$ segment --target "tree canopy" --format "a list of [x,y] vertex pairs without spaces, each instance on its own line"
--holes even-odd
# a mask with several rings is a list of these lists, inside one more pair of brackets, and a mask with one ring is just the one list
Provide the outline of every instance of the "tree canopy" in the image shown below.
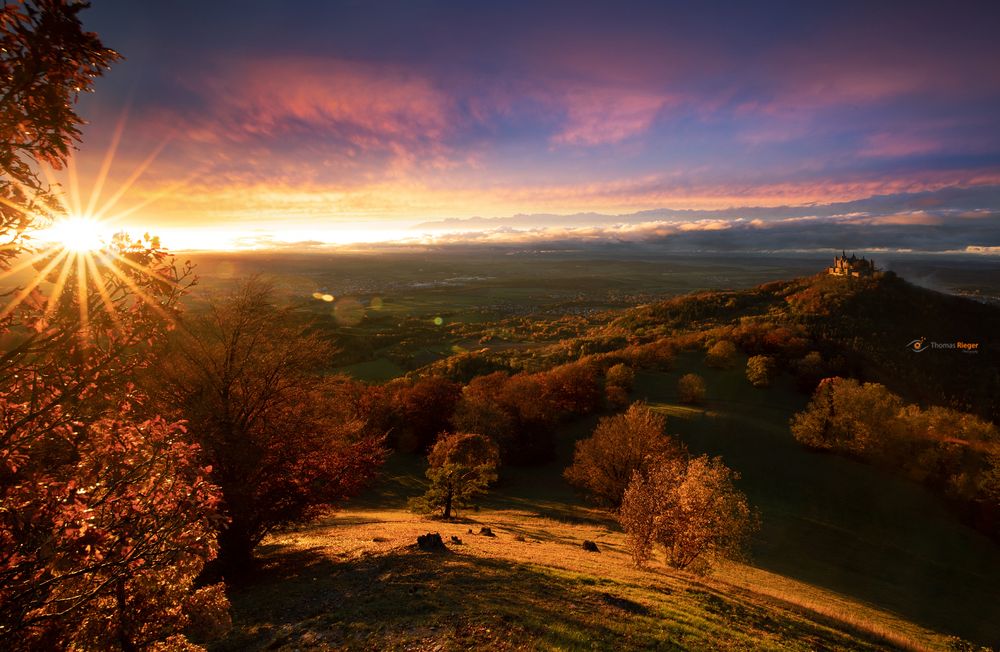
[[254,548],[266,534],[282,524],[301,521],[357,492],[373,475],[382,461],[384,433],[372,433],[365,422],[348,415],[333,386],[319,373],[330,358],[331,344],[289,311],[274,305],[272,287],[259,279],[249,279],[229,294],[212,299],[206,312],[188,318],[168,346],[164,362],[147,381],[159,400],[189,422],[193,439],[200,444],[204,463],[212,466],[212,479],[220,488],[229,523],[220,536],[220,568],[229,573],[246,572]]
[[453,509],[467,506],[473,498],[485,492],[488,485],[497,479],[497,468],[499,464],[499,452],[495,443],[488,437],[473,433],[442,433],[428,456],[429,467],[426,474],[431,483],[427,492],[412,504],[418,511],[433,511],[440,508],[442,518],[451,518]]
[[25,2],[4,3],[0,11],[0,172],[0,245],[0,264],[16,255],[16,245],[29,227],[39,219],[45,220],[58,206],[48,186],[39,176],[39,163],[58,169],[64,165],[74,142],[79,140],[82,121],[74,106],[79,94],[93,90],[94,80],[122,57],[104,45],[96,34],[83,30],[79,14],[88,4],[63,0],[29,0]]
[[569,482],[582,490],[596,502],[609,507],[618,507],[635,472],[644,470],[664,457],[677,457],[683,455],[683,447],[666,433],[666,418],[640,403],[634,403],[622,414],[602,418],[591,437],[578,441],[575,447],[573,464],[565,470],[564,475]]

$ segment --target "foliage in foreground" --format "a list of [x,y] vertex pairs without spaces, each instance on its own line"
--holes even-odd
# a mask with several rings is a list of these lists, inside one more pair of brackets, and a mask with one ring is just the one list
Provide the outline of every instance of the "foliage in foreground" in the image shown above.
[[27,233],[39,216],[59,209],[52,190],[40,178],[39,162],[59,170],[68,156],[73,142],[79,140],[81,119],[74,110],[78,95],[92,90],[95,79],[120,58],[116,52],[104,46],[97,35],[83,30],[78,14],[87,4],[60,0],[30,0],[26,2],[3,3],[0,12],[0,168],[0,268],[21,252]]
[[706,572],[714,561],[724,558],[739,558],[756,526],[757,518],[750,508],[745,496],[732,484],[739,476],[723,464],[720,458],[701,456],[687,460],[680,458],[662,458],[644,473],[636,473],[624,495],[619,515],[620,522],[628,537],[629,546],[636,564],[643,567],[650,560],[658,547],[663,550],[667,564],[675,568]]
[[[72,649],[195,649],[182,632],[208,636],[228,626],[228,603],[218,585],[194,590],[195,579],[215,552],[218,496],[182,427],[158,417],[133,384],[136,372],[150,363],[150,347],[171,325],[185,276],[153,238],[136,244],[121,236],[97,254],[53,250],[38,252],[29,247],[31,231],[43,226],[59,208],[49,187],[38,178],[41,166],[61,168],[80,132],[74,101],[119,56],[82,28],[77,15],[87,4],[55,0],[5,3],[0,12],[0,188],[0,270],[9,271],[20,256],[19,270],[33,263],[37,273],[27,286],[6,293],[0,319],[0,603],[0,648],[33,650]],[[39,289],[46,280],[54,285],[48,296]]]
[[425,494],[411,502],[411,506],[418,511],[442,510],[442,518],[451,518],[453,509],[468,506],[472,499],[484,493],[489,485],[497,479],[497,468],[499,464],[499,450],[489,437],[473,433],[442,433],[428,456],[429,467],[426,474],[431,483]]
[[197,462],[197,447],[186,442],[183,427],[157,419],[140,422],[126,405],[119,412],[85,424],[64,419],[64,410],[54,406],[44,418],[31,417],[28,403],[12,404],[0,398],[0,426],[12,434],[6,442],[0,520],[0,642],[30,649],[139,649],[165,639],[188,626],[192,618],[214,621],[224,630],[228,617],[221,585],[194,590],[195,579],[216,550],[218,492]]

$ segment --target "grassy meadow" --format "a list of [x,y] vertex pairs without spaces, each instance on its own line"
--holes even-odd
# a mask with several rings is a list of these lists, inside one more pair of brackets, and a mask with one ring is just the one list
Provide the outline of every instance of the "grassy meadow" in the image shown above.
[[[557,435],[556,460],[541,467],[508,467],[480,507],[446,523],[409,512],[406,501],[426,489],[424,458],[398,453],[391,456],[374,488],[317,522],[269,537],[260,548],[261,570],[250,581],[230,589],[236,628],[212,649],[610,649],[953,649],[960,639],[1000,647],[1000,553],[993,542],[960,522],[941,498],[922,487],[855,460],[807,450],[792,439],[787,420],[809,400],[787,376],[779,377],[768,390],[751,387],[740,365],[728,371],[705,367],[701,353],[680,353],[672,371],[639,371],[631,399],[644,401],[668,417],[668,429],[697,454],[718,455],[741,476],[738,485],[762,517],[746,564],[729,563],[707,578],[671,570],[658,561],[645,572],[632,567],[623,534],[609,513],[591,508],[562,478],[576,440],[591,435],[599,417],[594,414],[563,425]],[[237,280],[258,272],[275,285],[279,299],[332,335],[339,349],[327,370],[373,383],[386,382],[461,352],[476,351],[531,358],[532,352],[596,330],[625,308],[709,287],[742,288],[816,272],[828,262],[824,256],[736,256],[622,255],[611,248],[545,251],[485,248],[370,252],[194,254],[200,289],[188,299],[188,310],[197,313],[209,295],[227,292]],[[904,257],[878,264],[897,269],[921,285],[986,301],[997,293],[995,263]],[[676,390],[677,378],[690,371],[705,377],[707,400],[696,406],[680,404]],[[441,556],[414,550],[415,537],[426,532],[441,532],[451,551]],[[580,544],[585,538],[597,542],[601,553],[585,553]],[[467,533],[492,527],[496,538]]]
[[[754,539],[749,564],[728,563],[706,578],[668,569],[657,559],[649,570],[634,569],[622,533],[609,513],[588,507],[561,477],[576,439],[590,434],[597,417],[578,420],[559,433],[558,458],[546,466],[506,470],[492,493],[474,510],[462,511],[455,522],[443,522],[408,512],[405,500],[424,491],[423,459],[398,453],[390,459],[377,486],[342,510],[313,524],[270,537],[261,549],[262,569],[252,583],[231,592],[236,628],[216,649],[343,649],[456,650],[472,648],[565,650],[720,649],[954,649],[957,636],[984,644],[1000,644],[1000,608],[995,598],[1000,561],[995,545],[951,517],[939,499],[925,490],[854,461],[805,451],[790,436],[786,421],[807,399],[781,379],[769,389],[752,388],[739,369],[721,371],[704,367],[698,354],[683,354],[672,372],[641,372],[632,395],[668,415],[668,431],[678,435],[694,453],[718,455],[743,476],[738,485],[761,512],[762,527]],[[705,376],[708,387],[706,402],[696,407],[677,404],[676,379],[691,370]],[[429,554],[414,549],[417,535],[440,531],[450,551]],[[585,552],[580,546],[584,539],[597,542],[601,553]],[[490,526],[497,537],[477,535],[482,526]]]

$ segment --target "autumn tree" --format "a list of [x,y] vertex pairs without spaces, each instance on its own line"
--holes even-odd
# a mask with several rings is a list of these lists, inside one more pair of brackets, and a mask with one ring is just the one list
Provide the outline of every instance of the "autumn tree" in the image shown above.
[[0,271],[37,272],[21,287],[6,291],[0,315],[0,590],[0,648],[31,650],[74,649],[198,649],[181,633],[196,624],[225,629],[228,605],[219,585],[195,588],[195,579],[215,552],[218,495],[181,425],[161,419],[134,382],[136,372],[153,362],[151,347],[171,327],[186,275],[153,238],[135,242],[121,236],[98,253],[31,248],[31,231],[58,215],[58,201],[38,176],[41,166],[61,168],[80,132],[74,101],[119,56],[82,28],[78,15],[87,4],[52,0],[4,3],[0,16]]
[[704,379],[699,374],[689,373],[681,377],[678,382],[678,396],[681,402],[692,404],[699,403],[704,399],[706,392],[706,387]]
[[747,379],[756,387],[765,387],[769,386],[774,372],[775,364],[774,359],[769,356],[763,355],[750,356],[747,363],[746,370]]
[[602,393],[597,370],[593,364],[588,362],[576,362],[558,366],[536,375],[541,384],[542,398],[546,404],[546,410],[554,413],[560,418],[587,414],[599,408],[601,404]]
[[623,388],[627,391],[631,390],[634,384],[635,378],[635,372],[631,367],[623,363],[619,363],[609,367],[605,374],[605,380],[606,384],[618,386]]
[[605,398],[611,406],[621,407],[628,403],[628,394],[633,388],[635,377],[635,372],[631,367],[623,363],[618,363],[608,368],[605,374]]
[[431,511],[442,510],[442,518],[450,519],[454,509],[468,506],[471,500],[484,493],[489,485],[497,479],[497,468],[499,464],[499,452],[496,445],[489,438],[482,435],[469,433],[442,433],[428,456],[429,467],[426,474],[431,483],[425,494],[411,502],[411,506],[418,511]]
[[[100,252],[68,253],[60,248],[39,252],[37,276],[7,305],[8,316],[0,327],[5,347],[0,357],[0,556],[0,639],[24,649],[135,649],[170,640],[181,646],[185,623],[211,606],[214,622],[226,621],[226,600],[219,585],[195,590],[195,580],[217,551],[215,536],[223,521],[218,512],[219,495],[181,423],[165,421],[135,382],[142,371],[156,362],[153,344],[163,340],[178,316],[177,303],[189,275],[152,239],[136,242],[120,236]],[[47,295],[40,288],[50,280],[55,280]]]
[[644,472],[636,472],[624,495],[619,515],[620,522],[628,538],[628,544],[637,565],[645,565],[659,547],[663,550],[667,564],[675,568],[707,571],[716,560],[739,557],[756,525],[757,520],[744,495],[733,485],[739,476],[723,464],[720,458],[701,456],[688,460],[681,458],[662,458]]
[[610,507],[616,507],[620,504],[625,491],[635,472],[642,471],[662,457],[677,457],[683,455],[683,447],[666,433],[666,419],[641,403],[634,403],[622,414],[602,418],[591,437],[578,441],[575,446],[573,464],[565,470],[564,477],[572,484],[588,494],[595,502]]
[[706,357],[706,364],[712,367],[721,368],[731,368],[735,363],[738,353],[737,349],[734,343],[728,340],[720,340],[714,344],[707,350]]
[[201,445],[204,462],[212,467],[212,479],[222,490],[223,506],[230,522],[220,535],[219,569],[230,575],[247,571],[254,549],[264,536],[280,525],[304,520],[358,492],[373,475],[383,459],[383,437],[370,432],[363,422],[346,413],[321,373],[331,357],[332,346],[289,310],[275,306],[271,286],[254,277],[223,297],[214,298],[204,313],[187,318],[166,352],[169,363],[163,364],[150,381],[161,401],[172,406],[176,415],[188,421],[194,440]]
[[455,431],[480,433],[488,437],[498,444],[502,455],[507,456],[505,449],[514,440],[518,417],[514,414],[510,406],[501,404],[501,395],[509,378],[508,374],[501,372],[492,372],[472,379],[462,390],[462,394],[452,418],[452,423]]
[[43,220],[58,210],[58,203],[47,184],[40,179],[39,163],[58,169],[64,164],[74,142],[79,140],[82,120],[74,108],[79,94],[93,90],[94,80],[121,57],[103,44],[97,35],[84,30],[78,15],[88,4],[58,0],[32,0],[25,2],[4,3],[0,11],[0,175],[0,265],[18,255],[26,232],[40,216]]
[[818,383],[824,376],[826,364],[821,354],[817,351],[811,351],[793,363],[792,369],[801,388],[808,391],[813,391]]
[[452,416],[461,394],[461,385],[440,376],[427,376],[411,382],[402,381],[390,386],[391,405],[395,418],[393,426],[392,440],[398,450],[409,452],[426,452],[434,443],[436,438],[440,433],[449,429]]
[[961,515],[988,534],[997,536],[996,524],[1000,522],[1000,500],[996,490],[1000,457],[1000,432],[995,425],[974,415],[938,406],[904,405],[901,398],[882,385],[835,377],[822,380],[805,410],[793,416],[790,424],[792,433],[798,441],[810,447],[844,453],[877,464],[930,487],[952,500]]
[[883,446],[892,434],[892,426],[902,406],[900,398],[878,383],[859,383],[855,379],[838,378],[823,379],[805,410],[793,416],[790,424],[792,433],[798,441],[815,448],[826,449],[838,449],[857,454],[863,454]]
[[459,431],[478,432],[491,438],[498,445],[503,462],[515,464],[529,464],[547,461],[552,456],[554,427],[563,413],[564,406],[555,400],[555,386],[546,386],[540,374],[523,373],[510,376],[500,371],[473,379],[463,390],[461,399],[453,417],[454,428]]

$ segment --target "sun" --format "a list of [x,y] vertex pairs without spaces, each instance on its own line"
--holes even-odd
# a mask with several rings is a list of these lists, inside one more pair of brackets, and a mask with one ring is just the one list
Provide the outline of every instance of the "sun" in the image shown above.
[[79,253],[96,251],[102,249],[107,243],[107,228],[105,224],[93,218],[85,216],[69,216],[56,221],[48,228],[38,234],[38,238],[63,249]]

